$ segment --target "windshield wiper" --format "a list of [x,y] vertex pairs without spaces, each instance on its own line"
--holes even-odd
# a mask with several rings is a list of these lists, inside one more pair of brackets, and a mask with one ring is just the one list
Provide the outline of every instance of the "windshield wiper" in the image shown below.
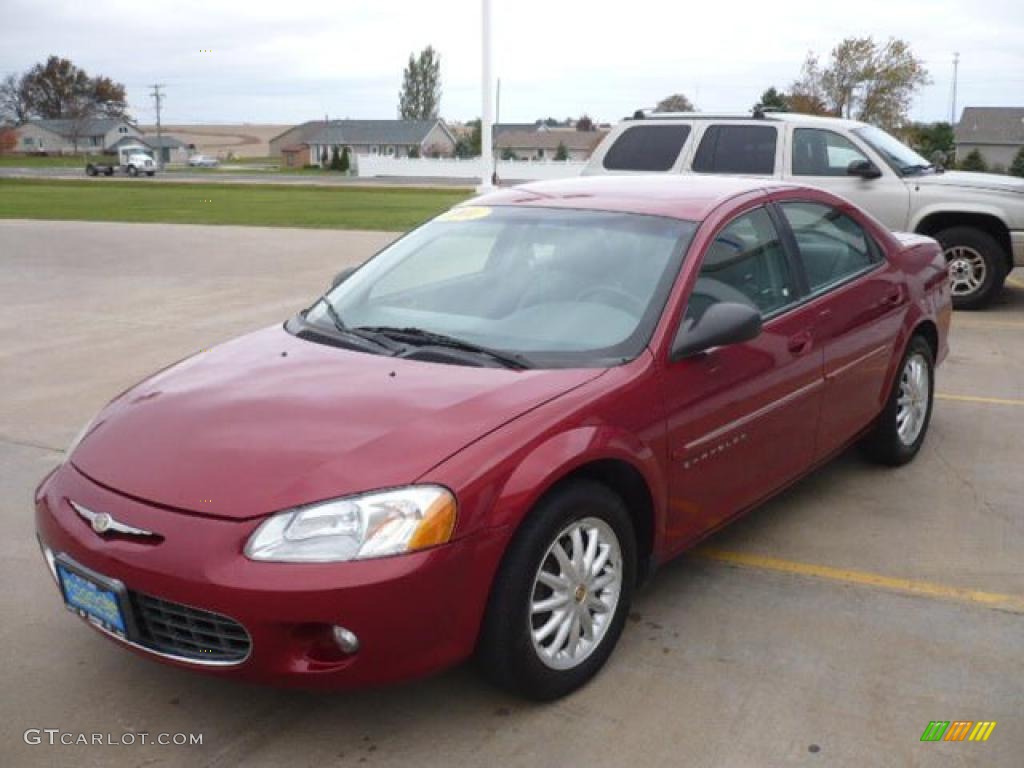
[[521,355],[491,348],[462,339],[444,334],[437,333],[414,327],[363,326],[354,330],[383,335],[413,343],[420,342],[425,345],[444,347],[464,351],[489,357],[508,368],[521,370],[533,367],[532,363]]
[[381,334],[373,332],[372,329],[349,327],[327,297],[323,295],[317,303],[322,303],[335,328],[338,332],[370,342],[392,353],[396,353],[404,350],[404,346],[393,341]]

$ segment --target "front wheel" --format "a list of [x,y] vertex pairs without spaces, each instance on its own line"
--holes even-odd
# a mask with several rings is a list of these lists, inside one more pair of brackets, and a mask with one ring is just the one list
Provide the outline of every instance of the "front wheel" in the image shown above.
[[932,411],[934,392],[934,357],[930,346],[924,338],[915,335],[911,340],[900,366],[892,391],[874,429],[864,440],[863,447],[868,456],[879,463],[895,466],[906,464],[916,456],[925,438]]
[[129,166],[128,171],[129,175],[135,178],[138,174],[138,169],[134,166]]
[[988,305],[998,294],[1004,283],[1007,269],[1006,257],[1000,244],[987,232],[970,227],[952,227],[936,233],[935,237],[942,245],[949,268],[953,304],[956,309],[979,309]]
[[570,693],[586,683],[599,671],[616,645],[629,609],[636,576],[636,538],[624,501],[604,485],[590,480],[574,480],[554,490],[533,509],[512,540],[495,580],[478,647],[477,660],[484,675],[501,687],[536,700],[551,700]]

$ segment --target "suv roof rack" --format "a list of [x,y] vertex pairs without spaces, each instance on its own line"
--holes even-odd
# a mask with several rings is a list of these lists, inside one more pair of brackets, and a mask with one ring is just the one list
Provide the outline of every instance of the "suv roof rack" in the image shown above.
[[[658,119],[745,119],[752,119],[751,113],[735,112],[657,112],[652,108],[636,110],[631,117],[623,118],[627,120]],[[758,118],[756,113],[753,118]]]

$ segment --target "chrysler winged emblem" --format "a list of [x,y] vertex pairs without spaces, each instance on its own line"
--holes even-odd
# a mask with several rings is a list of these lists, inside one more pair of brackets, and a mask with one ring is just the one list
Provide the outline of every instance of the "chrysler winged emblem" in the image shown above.
[[89,523],[94,532],[100,535],[110,532],[114,532],[129,535],[149,537],[157,536],[153,532],[125,524],[117,520],[107,513],[103,512],[96,512],[69,500],[70,504],[80,517]]

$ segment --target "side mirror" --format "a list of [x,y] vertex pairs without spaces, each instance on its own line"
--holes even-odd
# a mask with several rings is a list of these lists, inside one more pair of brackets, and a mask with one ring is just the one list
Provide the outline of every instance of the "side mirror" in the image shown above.
[[881,170],[868,160],[856,160],[849,163],[847,170],[847,174],[851,176],[856,176],[865,179],[875,179],[882,175]]
[[331,290],[347,280],[356,270],[356,267],[348,267],[337,273],[333,279],[331,285]]
[[698,354],[714,347],[724,346],[749,341],[760,335],[762,328],[762,319],[760,313],[749,305],[731,302],[719,302],[709,306],[702,316],[694,323],[684,323],[680,328],[674,340],[671,353],[671,361],[677,361]]

